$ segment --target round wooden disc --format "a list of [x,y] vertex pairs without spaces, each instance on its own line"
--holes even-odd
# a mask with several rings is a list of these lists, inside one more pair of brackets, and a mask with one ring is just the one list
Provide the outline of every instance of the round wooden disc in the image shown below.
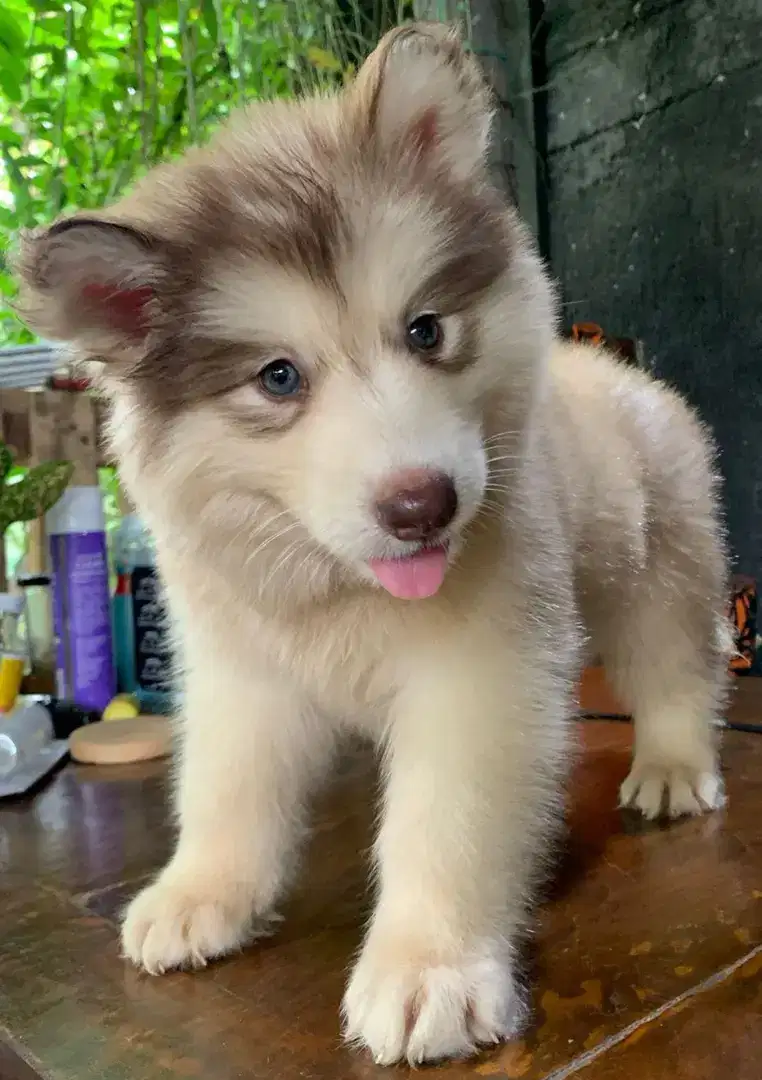
[[171,723],[166,717],[152,716],[137,716],[137,717],[94,723],[75,730],[69,738],[69,748],[72,759],[83,763],[100,764],[126,764],[166,756],[171,750]]

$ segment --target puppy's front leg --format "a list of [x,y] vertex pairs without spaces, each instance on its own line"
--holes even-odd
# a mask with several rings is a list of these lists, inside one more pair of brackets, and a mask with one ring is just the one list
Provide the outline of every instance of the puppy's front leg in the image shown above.
[[127,909],[122,936],[124,954],[152,974],[182,966],[203,966],[207,960],[240,947],[257,930],[253,920],[258,916],[265,923],[279,894],[301,820],[305,784],[311,770],[325,762],[329,736],[305,710],[296,695],[281,684],[242,667],[237,671],[219,657],[211,665],[212,675],[192,674],[188,689],[189,706],[184,721],[177,797],[181,835],[173,858],[154,884],[145,889]]
[[369,1049],[377,1062],[388,1064],[406,1057],[411,1064],[471,1054],[479,1045],[497,1042],[518,1030],[523,1010],[512,973],[514,934],[524,920],[539,852],[547,826],[558,812],[560,768],[564,758],[568,686],[536,666],[539,650],[530,662],[525,647],[512,651],[510,641],[475,640],[473,636],[458,647],[433,649],[428,657],[415,656],[416,666],[394,709],[390,727],[385,813],[377,844],[380,895],[363,950],[350,980],[344,1003],[347,1038]]

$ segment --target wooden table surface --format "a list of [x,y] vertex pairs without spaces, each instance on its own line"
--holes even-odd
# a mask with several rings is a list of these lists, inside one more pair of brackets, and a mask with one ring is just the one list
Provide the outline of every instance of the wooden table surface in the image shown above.
[[[321,801],[305,870],[277,937],[195,975],[176,974],[157,980],[137,973],[118,958],[117,914],[125,901],[166,858],[172,841],[165,814],[165,766],[159,763],[124,769],[68,766],[32,799],[0,805],[0,1073],[2,1080],[165,1080],[177,1077],[210,1080],[379,1080],[408,1070],[385,1071],[342,1047],[338,1034],[338,1010],[346,970],[367,913],[366,870],[376,779],[372,761],[364,751],[347,754],[335,784]],[[647,827],[615,810],[616,789],[627,770],[631,730],[626,724],[589,722],[578,727],[583,748],[571,783],[568,841],[552,891],[539,911],[539,934],[526,964],[534,989],[535,1018],[525,1040],[469,1062],[436,1069],[447,1080],[484,1077],[559,1080],[758,1080],[762,1074],[762,735],[730,733],[723,752],[730,800],[727,812],[666,827]],[[744,680],[734,708],[733,718],[758,721],[762,715],[762,680]]]

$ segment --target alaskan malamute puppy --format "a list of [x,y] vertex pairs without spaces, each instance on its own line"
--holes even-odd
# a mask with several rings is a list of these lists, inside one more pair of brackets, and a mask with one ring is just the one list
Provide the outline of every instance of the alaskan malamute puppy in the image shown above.
[[522,1016],[513,955],[552,822],[558,819],[583,642],[603,656],[614,688],[636,717],[636,757],[620,798],[650,817],[701,813],[723,803],[712,727],[726,682],[725,562],[711,440],[676,394],[594,349],[557,342],[552,290],[524,230],[490,185],[486,161],[492,107],[477,66],[449,29],[419,24],[390,32],[343,92],[292,103],[256,104],[225,127],[210,145],[154,171],[113,208],[71,217],[27,238],[19,261],[25,313],[35,329],[104,361],[101,381],[112,402],[111,440],[129,493],[155,534],[185,671],[177,802],[181,836],[172,862],[127,911],[122,938],[126,955],[150,972],[203,964],[256,935],[281,895],[304,821],[305,798],[343,732],[358,729],[379,743],[385,779],[383,813],[375,848],[379,897],[343,1006],[346,1036],[384,1063],[462,1056],[514,1033]]

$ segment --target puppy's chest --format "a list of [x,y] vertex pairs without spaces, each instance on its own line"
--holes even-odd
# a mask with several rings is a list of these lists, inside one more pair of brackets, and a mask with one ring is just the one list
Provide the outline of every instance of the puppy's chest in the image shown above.
[[368,611],[354,610],[312,614],[297,622],[286,625],[269,621],[259,626],[258,639],[270,662],[280,668],[285,678],[297,684],[315,707],[336,717],[361,723],[366,715],[370,719],[385,711],[399,684],[401,673],[399,638],[385,620],[375,618]]

